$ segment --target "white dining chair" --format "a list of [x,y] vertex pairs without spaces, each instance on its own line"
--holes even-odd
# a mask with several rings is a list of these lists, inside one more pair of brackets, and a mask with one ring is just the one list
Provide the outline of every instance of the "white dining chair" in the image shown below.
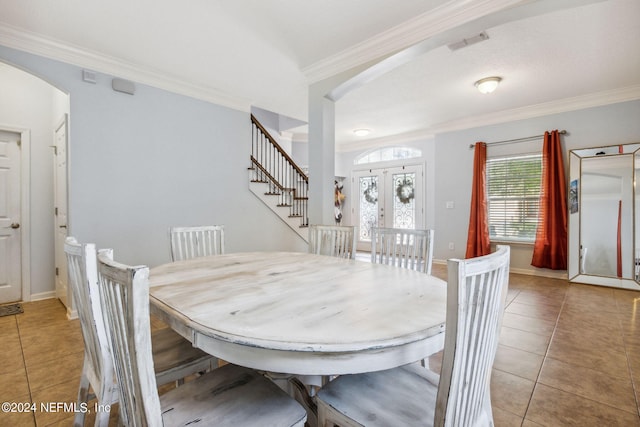
[[169,228],[171,260],[176,261],[213,255],[225,254],[224,225],[211,225],[209,226],[197,226],[173,227]]
[[309,226],[309,253],[331,256],[340,258],[355,259],[356,253],[356,241],[357,237],[356,226],[311,225]]
[[[382,264],[391,265],[423,272],[431,275],[433,255],[433,250],[434,230],[430,229],[405,229],[395,228],[373,227],[371,230],[371,262]],[[420,362],[424,367],[429,368],[430,362],[428,357]]]
[[[69,283],[78,313],[84,345],[84,359],[78,394],[78,405],[85,404],[91,399],[90,388],[93,392],[99,405],[109,405],[116,402],[118,398],[111,354],[101,307],[101,302],[98,286],[95,244],[80,244],[74,237],[67,237],[64,247],[67,259]],[[155,331],[152,337],[153,356],[157,384],[162,385],[181,380],[187,376],[217,367],[217,359],[193,347],[191,343],[170,329],[166,328]],[[107,426],[109,421],[109,411],[100,411],[96,415],[95,426]],[[84,411],[77,411],[74,425],[84,425]]]
[[389,228],[372,228],[371,233],[371,262],[376,263],[394,265],[405,268],[421,271],[427,274],[431,274],[433,255],[433,248],[434,230],[430,229],[421,229],[415,230],[411,229]]
[[103,301],[103,311],[106,321],[119,388],[121,424],[129,427],[146,426],[182,426],[193,425],[225,427],[230,426],[304,426],[307,416],[302,406],[273,383],[253,370],[235,365],[227,364],[212,372],[206,373],[159,396],[153,369],[149,315],[149,269],[145,266],[132,267],[114,261],[109,252],[99,251],[98,256],[99,288]]
[[508,285],[510,250],[508,246],[498,246],[497,251],[486,256],[463,260],[448,260],[448,286],[445,343],[442,366],[440,376],[415,364],[387,370],[362,374],[340,376],[321,389],[317,396],[319,426],[400,426],[407,427],[420,426],[475,427],[494,426],[490,398],[490,380],[493,363],[497,349]]

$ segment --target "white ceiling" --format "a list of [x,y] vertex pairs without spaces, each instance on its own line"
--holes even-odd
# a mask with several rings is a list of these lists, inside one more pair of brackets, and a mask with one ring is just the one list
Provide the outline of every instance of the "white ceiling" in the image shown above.
[[[108,2],[69,0],[60,3],[47,0],[0,0],[0,44],[64,61],[102,73],[111,74],[240,109],[254,106],[306,121],[308,85],[385,57],[374,79],[345,93],[336,103],[336,144],[344,151],[421,137],[439,132],[640,98],[640,1],[636,0],[267,0],[112,0]],[[482,96],[472,85],[477,79],[495,75],[504,79],[495,93]],[[453,52],[445,45],[476,34],[484,30],[490,39]],[[362,127],[373,130],[364,140],[351,132]],[[304,139],[304,128],[294,129],[295,139]],[[408,54],[394,54],[413,46]]]

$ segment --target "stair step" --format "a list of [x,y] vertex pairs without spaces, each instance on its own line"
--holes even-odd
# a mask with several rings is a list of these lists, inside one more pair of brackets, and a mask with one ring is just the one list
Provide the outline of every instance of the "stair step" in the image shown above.
[[289,208],[293,206],[290,204],[279,204],[276,206],[281,207],[287,207]]

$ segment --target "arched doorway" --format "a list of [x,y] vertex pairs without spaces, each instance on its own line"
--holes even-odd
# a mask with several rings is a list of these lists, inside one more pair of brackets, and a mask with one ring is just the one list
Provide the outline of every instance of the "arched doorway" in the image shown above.
[[[56,238],[55,207],[60,204],[66,211],[66,192],[56,199],[57,188],[68,186],[66,174],[55,174],[57,149],[52,148],[61,143],[54,138],[61,122],[66,122],[70,110],[69,95],[39,77],[4,62],[0,62],[0,91],[3,95],[0,99],[0,130],[20,135],[17,150],[20,163],[19,181],[12,184],[18,191],[18,208],[3,214],[7,217],[11,233],[4,233],[4,243],[14,259],[19,253],[19,262],[10,262],[12,287],[17,286],[20,292],[7,298],[13,300],[26,301],[55,297],[56,277],[60,277],[66,287],[66,262],[56,258],[55,251]],[[0,298],[0,302],[9,302]]]

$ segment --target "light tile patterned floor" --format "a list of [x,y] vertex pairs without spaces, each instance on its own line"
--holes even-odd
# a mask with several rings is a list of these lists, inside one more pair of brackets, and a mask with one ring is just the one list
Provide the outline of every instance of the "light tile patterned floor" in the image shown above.
[[[640,426],[640,292],[573,284],[566,281],[511,274],[507,307],[491,387],[496,427],[575,426]],[[69,426],[73,424],[73,414],[55,406],[60,403],[70,404],[75,401],[83,357],[79,322],[66,320],[64,307],[57,299],[24,303],[24,313],[0,318],[0,402],[36,404],[36,411],[16,412],[0,412],[0,426]],[[446,266],[434,265],[433,275],[446,278]],[[431,358],[431,366],[437,368],[440,354]],[[40,404],[51,405],[49,412],[43,411]],[[86,425],[92,425],[93,416],[89,413]],[[116,417],[112,417],[111,424],[116,425]]]

